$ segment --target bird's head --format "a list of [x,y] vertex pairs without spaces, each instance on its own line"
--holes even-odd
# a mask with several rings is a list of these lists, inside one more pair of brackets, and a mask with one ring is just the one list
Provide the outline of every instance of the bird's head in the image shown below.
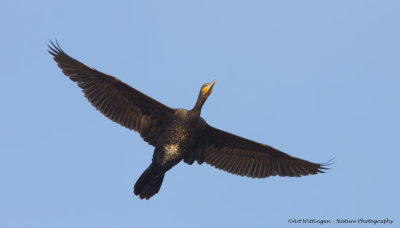
[[200,95],[204,97],[208,97],[212,92],[213,87],[216,82],[216,80],[214,80],[214,81],[210,83],[206,83],[202,86],[200,91]]
[[207,99],[210,94],[212,93],[213,87],[216,82],[216,80],[212,81],[214,82],[209,83],[205,83],[201,88],[199,96],[194,108],[192,110],[199,115],[200,115],[201,109],[203,105]]

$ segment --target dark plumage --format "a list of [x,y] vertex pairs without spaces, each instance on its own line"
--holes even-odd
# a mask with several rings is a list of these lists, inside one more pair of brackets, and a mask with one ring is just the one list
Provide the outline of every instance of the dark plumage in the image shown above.
[[202,106],[212,91],[215,81],[203,85],[194,108],[190,110],[174,109],[166,106],[131,87],[116,78],[93,69],[70,57],[57,45],[51,42],[50,53],[65,75],[78,84],[85,96],[94,107],[107,117],[125,127],[138,132],[144,140],[155,147],[152,163],[139,178],[134,188],[134,193],[142,199],[148,199],[157,193],[161,186],[165,173],[171,168],[182,160],[186,163],[192,165],[196,160],[200,165],[204,162],[222,170],[238,175],[259,178],[263,178],[276,175],[283,176],[294,176],[298,177],[312,174],[323,173],[326,165],[309,162],[286,154],[270,146],[252,141],[209,126],[200,115]]

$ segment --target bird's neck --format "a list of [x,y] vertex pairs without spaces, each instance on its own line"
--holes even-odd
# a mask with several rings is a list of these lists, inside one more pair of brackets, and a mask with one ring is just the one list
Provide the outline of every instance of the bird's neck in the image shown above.
[[192,110],[192,112],[199,116],[200,116],[202,107],[204,104],[206,100],[206,98],[202,96],[199,96],[197,101],[195,105]]

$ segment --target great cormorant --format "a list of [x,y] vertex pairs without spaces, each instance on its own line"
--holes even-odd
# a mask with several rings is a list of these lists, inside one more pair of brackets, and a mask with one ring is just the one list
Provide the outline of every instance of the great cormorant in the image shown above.
[[190,110],[170,108],[133,88],[116,78],[89,67],[69,56],[57,45],[50,41],[49,51],[65,75],[78,84],[85,96],[94,107],[111,120],[127,128],[137,131],[146,142],[155,147],[152,162],[140,177],[134,187],[134,193],[142,199],[148,199],[158,193],[166,172],[182,160],[190,165],[197,161],[199,165],[204,162],[217,168],[237,175],[258,178],[264,178],[277,175],[282,176],[293,176],[298,177],[312,174],[323,173],[326,165],[309,162],[289,155],[270,146],[252,141],[215,128],[207,124],[205,120],[200,116],[202,106],[211,93],[215,82],[207,83],[202,86],[195,106]]

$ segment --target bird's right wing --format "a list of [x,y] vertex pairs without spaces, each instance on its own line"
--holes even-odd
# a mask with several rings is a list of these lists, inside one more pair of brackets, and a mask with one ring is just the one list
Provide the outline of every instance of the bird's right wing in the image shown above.
[[203,161],[217,168],[237,175],[244,176],[262,178],[278,175],[281,176],[299,176],[322,173],[326,164],[319,164],[306,161],[289,155],[270,146],[255,142],[235,135],[215,128],[205,123],[203,130],[197,144],[191,153],[185,156],[184,161],[190,165],[196,160],[200,165]]
[[111,120],[118,123],[123,126],[138,132],[145,141],[154,146],[156,145],[158,139],[168,122],[174,114],[174,109],[168,107],[124,83],[115,77],[108,75],[89,67],[67,55],[59,46],[51,42],[52,46],[49,46],[50,50],[49,53],[53,55],[55,60],[65,75],[78,84],[85,96],[94,107]]

